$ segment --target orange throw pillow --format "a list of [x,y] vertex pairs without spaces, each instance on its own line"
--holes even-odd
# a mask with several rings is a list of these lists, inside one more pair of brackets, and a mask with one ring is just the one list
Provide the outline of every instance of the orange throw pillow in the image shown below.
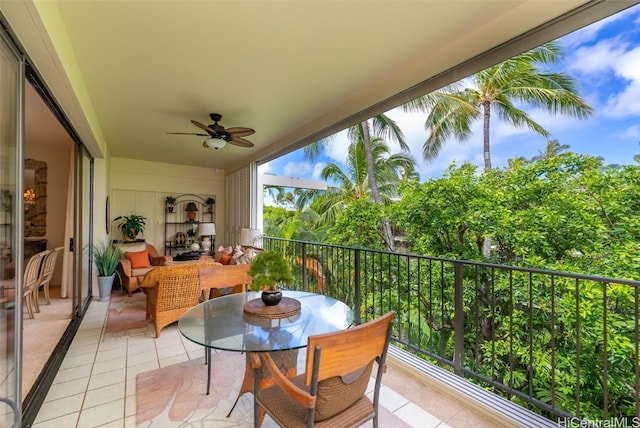
[[150,267],[151,266],[149,256],[148,250],[145,250],[137,252],[126,252],[125,255],[131,264],[131,268],[134,269]]
[[223,265],[229,265],[232,257],[230,254],[223,254],[222,256],[221,254],[220,260],[219,262]]

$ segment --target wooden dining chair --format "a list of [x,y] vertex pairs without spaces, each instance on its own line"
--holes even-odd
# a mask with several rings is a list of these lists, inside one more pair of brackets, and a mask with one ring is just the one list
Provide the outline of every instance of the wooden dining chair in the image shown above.
[[34,311],[37,307],[37,298],[34,299],[34,297],[39,285],[40,271],[43,259],[51,250],[46,250],[32,255],[27,262],[24,273],[22,291],[29,318],[34,319]]
[[46,304],[50,304],[50,299],[49,286],[55,269],[57,258],[63,247],[57,247],[46,254],[42,262],[40,273],[39,284],[35,291],[35,302],[39,312],[38,291],[41,287],[43,290]]
[[[305,373],[294,378],[288,378],[282,374],[268,353],[253,354],[252,364],[256,370],[255,377],[259,379],[259,372],[264,369],[263,364],[270,370],[275,381],[274,385],[254,392],[254,427],[260,426],[262,408],[280,426],[291,428],[313,427],[317,423],[323,426],[348,427],[356,427],[373,418],[373,428],[378,427],[378,405],[382,374],[386,370],[385,362],[391,331],[391,324],[396,312],[391,311],[383,316],[361,325],[341,331],[308,337],[308,341]],[[377,370],[372,402],[366,395],[366,391],[375,360],[377,363]]]

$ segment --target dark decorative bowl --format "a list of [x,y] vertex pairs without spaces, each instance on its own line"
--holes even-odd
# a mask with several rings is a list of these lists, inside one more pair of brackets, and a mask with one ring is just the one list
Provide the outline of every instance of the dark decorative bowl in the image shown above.
[[275,306],[281,301],[282,297],[282,291],[278,290],[263,290],[261,294],[261,298],[263,302],[266,306]]

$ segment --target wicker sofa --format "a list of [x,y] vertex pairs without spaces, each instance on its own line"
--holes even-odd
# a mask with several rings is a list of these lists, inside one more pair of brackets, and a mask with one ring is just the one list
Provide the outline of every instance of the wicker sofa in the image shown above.
[[212,260],[201,260],[170,265],[157,267],[149,271],[140,282],[140,287],[147,293],[147,316],[152,318],[155,328],[156,338],[160,337],[160,332],[162,328],[178,320],[182,314],[200,302],[202,294],[202,289],[199,282],[199,269],[205,267],[223,266]]
[[[150,271],[156,267],[165,265],[165,263],[172,261],[172,256],[161,256],[154,246],[145,242],[130,243],[114,244],[122,251],[122,256],[117,268],[118,276],[119,276],[123,287],[127,289],[128,295],[131,296],[132,292],[139,288],[144,276]],[[137,259],[131,259],[127,258],[127,253],[139,253],[145,250],[148,252],[147,263],[140,263],[136,264]]]

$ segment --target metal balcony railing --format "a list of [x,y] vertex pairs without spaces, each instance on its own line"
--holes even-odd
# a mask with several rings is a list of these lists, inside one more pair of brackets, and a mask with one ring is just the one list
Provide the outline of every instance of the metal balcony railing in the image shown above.
[[353,308],[357,322],[365,322],[390,310],[396,311],[393,339],[395,345],[473,382],[501,396],[554,420],[571,418],[585,422],[640,417],[639,319],[640,281],[635,281],[396,253],[264,237],[264,249],[284,252],[290,261],[296,280],[289,288],[326,294],[344,301]]

